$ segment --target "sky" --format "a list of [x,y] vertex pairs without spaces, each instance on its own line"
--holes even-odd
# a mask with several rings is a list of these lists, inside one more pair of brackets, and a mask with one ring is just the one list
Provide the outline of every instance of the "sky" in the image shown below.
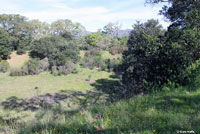
[[139,21],[144,22],[148,20],[153,18],[159,20],[165,29],[169,25],[166,21],[162,15],[158,15],[160,9],[161,9],[162,5],[145,5],[145,0],[0,0],[0,14],[4,13],[9,14],[19,14],[25,16],[31,20],[34,19],[38,19],[41,21],[45,21],[50,23],[59,19],[69,19],[74,22],[78,22],[82,24],[88,31],[94,32],[98,30],[103,28],[104,26],[110,22],[118,22],[122,26],[121,29],[132,29],[132,25]]

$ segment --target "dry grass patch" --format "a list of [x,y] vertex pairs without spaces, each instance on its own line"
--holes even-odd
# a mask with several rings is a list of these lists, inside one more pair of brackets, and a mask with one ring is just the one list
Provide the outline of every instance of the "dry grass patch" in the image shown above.
[[11,68],[18,68],[22,67],[25,62],[28,61],[29,57],[28,53],[20,55],[17,55],[16,52],[13,52],[11,55],[11,59],[9,59],[7,60],[10,65]]

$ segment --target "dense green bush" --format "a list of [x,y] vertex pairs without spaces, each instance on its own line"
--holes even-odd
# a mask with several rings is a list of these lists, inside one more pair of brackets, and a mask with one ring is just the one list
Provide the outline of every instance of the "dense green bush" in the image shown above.
[[181,84],[186,85],[192,84],[196,81],[194,80],[197,79],[197,78],[200,74],[200,62],[198,59],[195,63],[191,63],[193,64],[191,65],[181,74],[180,78],[182,78],[182,82],[185,82]]
[[187,69],[193,63],[200,58],[200,49],[199,45],[200,39],[200,34],[197,28],[187,27],[181,29],[172,25],[163,36],[163,32],[160,27],[156,21],[151,20],[143,24],[139,24],[135,25],[134,30],[131,34],[129,38],[127,46],[128,46],[128,50],[123,53],[123,64],[122,68],[123,72],[123,82],[127,87],[131,93],[145,91],[152,88],[147,87],[150,85],[161,87],[170,81],[172,81],[179,84],[183,84],[187,83],[188,77],[186,73]]
[[98,33],[91,33],[89,34],[85,37],[85,39],[86,41],[89,46],[95,47],[97,45],[98,41],[97,39],[99,38],[97,37],[101,35]]
[[23,69],[27,69],[28,74],[31,75],[36,75],[40,73],[39,68],[39,63],[40,63],[38,59],[30,59],[30,60],[26,62],[23,68]]
[[120,40],[120,45],[126,46],[125,45],[127,44],[128,40],[129,37],[127,36],[123,36],[125,37],[121,37]]
[[3,60],[0,62],[0,72],[6,73],[4,72],[7,72],[10,68],[9,63],[7,61]]
[[84,57],[81,62],[81,64],[83,67],[87,67],[91,69],[93,69],[95,67],[99,70],[103,71],[107,71],[109,72],[113,71],[118,72],[118,67],[121,63],[121,59],[117,58],[119,59],[105,59],[105,60],[100,56],[93,56],[91,57]]
[[65,62],[65,67],[67,68],[70,73],[77,73],[78,72],[77,67],[77,65],[70,61],[69,60],[66,64]]
[[30,51],[30,56],[34,58],[39,58],[41,59],[48,58],[51,67],[52,66],[61,66],[65,65],[66,62],[71,61],[75,63],[79,60],[79,49],[73,41],[68,41],[65,39],[61,37],[57,36],[52,36],[54,37],[50,37],[42,38],[33,42],[33,46],[31,52]]
[[26,50],[19,48],[18,48],[16,52],[18,55],[21,55],[26,53]]
[[134,30],[131,32],[127,45],[128,46],[128,50],[123,53],[122,76],[122,80],[124,84],[125,86],[126,84],[129,93],[127,94],[144,91],[146,84],[152,83],[159,84],[164,82],[168,79],[167,76],[169,76],[171,70],[169,66],[168,68],[169,59],[169,55],[165,55],[162,51],[162,47],[163,45],[160,40],[159,36],[163,33],[161,25],[159,25],[158,21],[153,20],[149,20],[149,21],[143,24],[139,23],[134,26]]
[[99,68],[101,70],[103,69],[104,71],[106,64],[105,66],[105,61],[103,59],[101,55],[101,51],[95,48],[94,48],[90,50],[85,53],[84,57],[81,62],[81,65],[85,67],[87,67],[91,69],[93,69],[95,67]]
[[101,56],[93,56],[91,57],[84,57],[81,62],[81,64],[83,67],[87,67],[91,69],[93,69],[95,67],[99,69],[100,70],[105,70],[106,66],[105,62]]
[[11,53],[10,37],[9,35],[4,29],[0,28],[0,60],[3,59],[7,59],[7,58]]
[[100,56],[95,56],[94,59],[94,66],[98,68],[100,70],[106,70],[107,66],[104,59]]

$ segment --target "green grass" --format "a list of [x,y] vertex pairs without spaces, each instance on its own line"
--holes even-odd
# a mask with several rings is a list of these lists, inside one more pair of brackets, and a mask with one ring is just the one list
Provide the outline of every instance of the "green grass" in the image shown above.
[[[178,130],[186,131],[190,131],[192,130],[196,133],[200,133],[200,115],[199,111],[200,107],[200,87],[196,91],[188,92],[186,91],[188,87],[179,87],[179,88],[170,89],[174,91],[164,92],[165,91],[152,94],[146,95],[139,95],[133,98],[126,100],[122,100],[118,102],[112,103],[106,106],[95,106],[91,108],[72,114],[69,112],[65,112],[61,110],[62,112],[57,115],[54,114],[53,110],[47,111],[48,115],[44,117],[44,116],[33,124],[32,125],[32,121],[28,126],[30,127],[25,127],[21,131],[22,134],[29,133],[51,133],[60,134],[69,133],[73,134],[80,133],[88,133],[92,134],[96,133],[117,134],[125,133],[128,134],[132,133],[136,134],[176,134]],[[38,116],[41,117],[42,113],[39,113]],[[50,122],[42,122],[47,120]],[[44,126],[48,126],[47,128]]]
[[71,74],[64,76],[55,76],[51,74],[46,72],[39,75],[32,76],[12,77],[7,74],[1,74],[0,77],[0,102],[3,100],[12,96],[15,96],[20,98],[24,98],[33,97],[35,94],[35,87],[38,87],[40,94],[51,93],[55,93],[61,91],[70,91],[68,90],[75,91],[84,91],[89,90],[93,88],[93,86],[91,86],[87,80],[89,75],[91,75],[91,80],[96,81],[94,80],[105,78],[109,78],[109,76],[113,74],[112,73],[104,72],[105,71],[92,70],[85,68],[79,68],[79,70],[78,74]]
[[[10,132],[22,134],[63,134],[67,133],[72,134],[84,133],[93,134],[97,133],[98,134],[119,134],[123,133],[128,134],[176,134],[178,130],[185,131],[190,131],[192,130],[196,133],[200,133],[200,85],[200,78],[197,78],[196,84],[188,86],[175,88],[169,87],[165,87],[163,91],[144,95],[138,95],[129,99],[123,99],[117,102],[109,102],[106,104],[104,100],[103,103],[96,103],[107,98],[106,96],[97,98],[94,98],[98,95],[90,92],[80,95],[73,98],[65,100],[60,104],[55,104],[52,108],[44,109],[34,112],[34,114],[30,114],[30,111],[24,111],[22,110],[20,114],[15,112],[17,110],[10,110],[0,115],[0,119],[2,118],[5,120],[9,115],[11,119],[19,117],[18,121],[20,125],[19,126],[12,122],[12,126],[16,125],[16,128],[9,128]],[[105,85],[110,84],[110,87],[113,87],[113,80],[109,79]],[[86,108],[85,102],[90,105]],[[33,117],[27,119],[27,115],[31,116]],[[97,102],[93,101],[98,98]],[[106,85],[103,89],[107,89]],[[71,106],[67,106],[72,102]],[[25,121],[25,125],[22,123]],[[23,117],[26,117],[24,120]]]
[[[141,94],[129,99],[116,99],[120,94],[114,89],[119,89],[118,79],[111,73],[83,68],[79,68],[78,73],[65,76],[54,76],[47,72],[34,76],[11,77],[6,73],[0,73],[0,133],[4,134],[74,134],[82,133],[83,134],[176,134],[178,130],[185,131],[189,131],[193,130],[196,134],[200,133],[200,76],[195,80],[193,84],[184,87],[180,86],[176,88],[172,86],[168,87],[164,87],[162,91],[146,94]],[[104,58],[112,57],[109,53],[104,52]],[[52,98],[58,101],[58,103],[52,102]],[[40,107],[34,111],[33,107]],[[42,98],[46,96],[46,100]]]
[[[47,94],[49,94],[55,98],[67,112],[71,112],[89,107],[91,105],[105,102],[106,95],[97,91],[93,89],[94,87],[93,83],[97,80],[102,79],[108,79],[112,80],[115,78],[109,78],[114,74],[110,73],[96,70],[96,69],[92,70],[85,68],[79,68],[77,74],[71,74],[64,76],[55,76],[47,72],[41,73],[40,75],[30,76],[12,77],[7,73],[0,73],[0,104],[1,102],[0,109],[0,133],[8,131],[13,134],[17,133],[19,123],[20,124],[26,123],[36,119],[35,115],[39,114],[43,109],[43,102],[40,100],[38,105],[36,101],[30,102],[28,101],[37,97],[44,96]],[[31,108],[37,106],[41,106],[41,110],[37,110],[35,111]],[[64,95],[65,99],[61,99]],[[25,106],[28,109],[24,109]],[[55,104],[50,103],[54,106]],[[29,102],[29,104],[26,103]]]

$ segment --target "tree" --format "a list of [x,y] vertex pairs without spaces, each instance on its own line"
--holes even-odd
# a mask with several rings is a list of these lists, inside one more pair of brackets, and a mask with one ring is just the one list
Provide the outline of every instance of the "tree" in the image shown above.
[[39,58],[41,59],[48,58],[51,66],[60,66],[64,65],[67,61],[71,61],[75,63],[79,60],[79,50],[75,43],[71,41],[68,41],[62,37],[56,36],[51,36],[53,37],[48,37],[42,38],[33,42],[33,46],[31,52],[30,51],[30,56],[33,58]]
[[57,35],[65,37],[66,33],[69,35],[69,33],[73,36],[78,36],[82,35],[85,31],[84,25],[83,27],[80,23],[74,23],[70,20],[66,19],[64,20],[58,20],[52,23],[51,26],[51,32],[53,35]]
[[[169,26],[167,31],[160,30],[155,21],[149,21],[144,24],[138,24],[134,26],[134,31],[132,31],[127,44],[128,50],[124,52],[123,56],[123,60],[122,71],[123,69],[122,79],[123,83],[128,86],[127,90],[128,94],[138,92],[145,91],[152,88],[146,88],[150,85],[162,87],[162,86],[170,81],[181,84],[187,84],[189,75],[187,71],[190,66],[200,59],[200,38],[199,25],[200,9],[199,11],[200,2],[195,0],[170,0],[166,1],[160,0],[148,0],[147,2],[153,3],[166,2],[171,3],[167,6],[164,6],[160,13],[164,15],[168,19],[171,21],[171,25]],[[166,33],[163,35],[164,31]]]
[[[198,60],[200,59],[200,48],[199,50],[200,44],[200,31],[199,33],[200,27],[200,1],[198,0],[168,0],[167,2],[171,3],[167,7],[166,4],[160,12],[160,14],[164,15],[167,19],[171,21],[171,25],[169,26],[168,30],[165,35],[165,44],[171,45],[172,46],[177,49],[173,49],[174,53],[179,53],[176,58],[183,59],[181,60],[182,64],[182,68],[179,70],[183,70],[183,72],[184,72],[186,68],[190,66]],[[161,0],[151,0],[146,2],[154,3],[165,2]],[[186,83],[184,80],[184,76],[183,79],[181,83]]]
[[149,20],[145,23],[138,23],[134,25],[134,29],[131,33],[127,44],[128,48],[128,50],[123,53],[123,58],[122,71],[123,69],[122,77],[122,81],[127,87],[127,91],[126,93],[130,95],[134,93],[136,93],[147,90],[145,88],[147,82],[150,83],[155,83],[155,84],[166,81],[164,80],[166,79],[162,79],[165,72],[165,70],[162,70],[165,62],[169,62],[164,59],[160,59],[160,56],[162,52],[161,49],[163,45],[159,37],[159,36],[163,35],[163,30],[161,25],[155,20]]
[[11,41],[10,45],[11,45],[13,50],[17,50],[18,53],[24,53],[26,49],[30,44],[32,36],[31,31],[32,33],[31,25],[27,22],[27,18],[23,16],[13,14],[7,15],[8,14],[3,14],[1,15],[0,16],[0,27],[4,29],[10,36],[10,41]]
[[17,37],[16,35],[17,42],[16,51],[17,49],[17,54],[22,54],[26,52],[28,50],[30,50],[32,39],[33,41],[33,29],[32,25],[28,22],[24,22],[26,23],[20,24],[16,27],[16,31]]
[[117,36],[118,37],[119,30],[121,29],[121,26],[118,22],[114,23],[110,23],[112,22],[109,23],[105,26],[102,28],[104,29],[103,33],[109,34],[113,36]]
[[40,40],[38,39],[43,38],[47,36],[50,36],[50,25],[48,23],[39,21],[40,20],[32,20],[28,22],[30,24],[32,31],[32,38],[35,40]]
[[98,37],[98,41],[97,46],[103,50],[108,50],[108,48],[112,45],[111,40],[112,42],[112,36],[110,35],[102,34]]
[[0,28],[0,60],[3,59],[7,59],[10,54],[11,54],[11,50],[10,39],[9,35],[4,29]]
[[167,1],[161,0],[148,0],[145,2],[149,3],[154,4],[162,2],[166,2],[171,3],[167,6],[165,5],[159,13],[163,15],[172,22],[172,25],[170,26],[178,26],[179,28],[183,28],[187,26],[187,25],[196,26],[199,28],[200,28],[200,1],[198,0],[165,0]]
[[91,33],[86,36],[86,41],[88,45],[93,47],[97,46],[98,40],[97,40],[100,35],[99,33]]
[[120,45],[125,46],[127,44],[128,40],[128,36],[123,36],[125,37],[121,37],[120,40]]
[[81,50],[87,50],[88,49],[88,45],[84,36],[79,36],[81,37],[78,37],[74,40],[77,45],[80,49]]
[[16,30],[16,26],[17,26],[26,22],[27,18],[26,18],[23,16],[18,15],[14,14],[4,14],[0,15],[0,25],[1,23],[0,27],[2,28],[10,34],[13,35],[15,35]]

